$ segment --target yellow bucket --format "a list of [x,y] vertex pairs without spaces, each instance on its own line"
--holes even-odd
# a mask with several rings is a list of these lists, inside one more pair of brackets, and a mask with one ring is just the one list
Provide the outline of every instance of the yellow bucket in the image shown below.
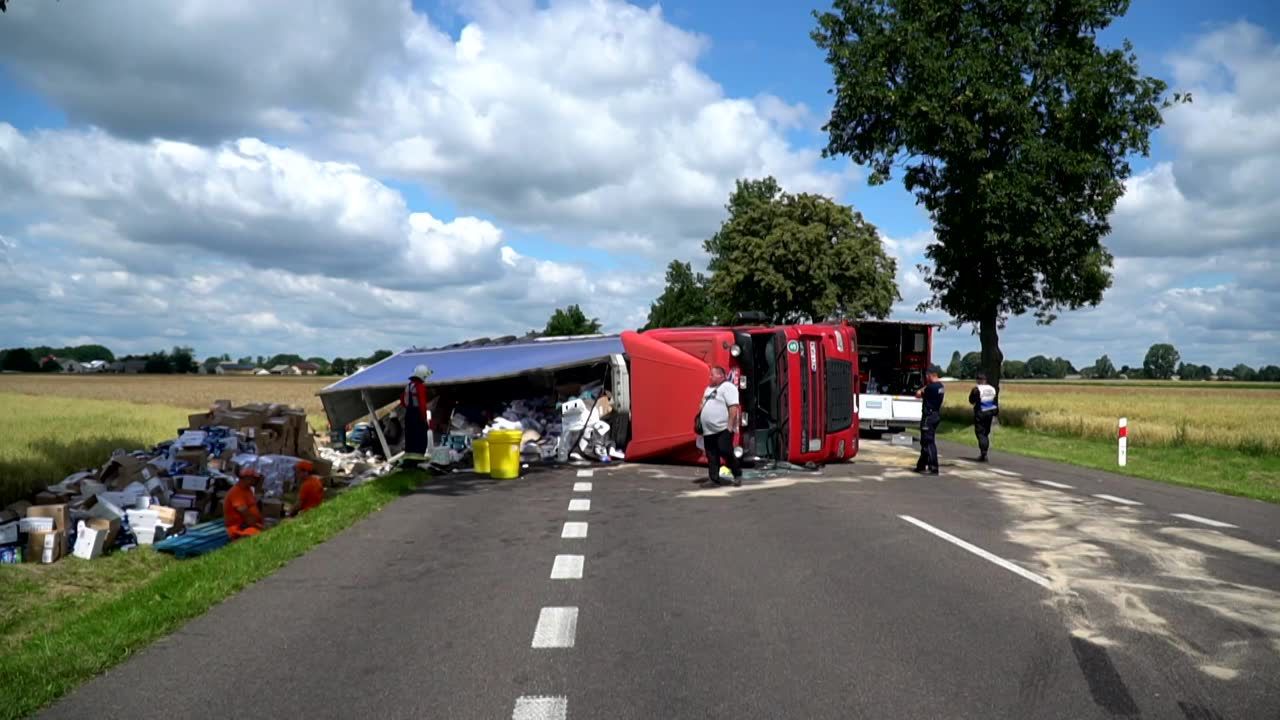
[[477,439],[472,442],[472,447],[474,467],[474,472],[478,474],[489,474],[490,470],[490,464],[489,445],[487,440],[483,439]]
[[491,431],[488,436],[490,468],[492,477],[498,479],[512,479],[520,477],[521,459],[522,432],[518,430]]

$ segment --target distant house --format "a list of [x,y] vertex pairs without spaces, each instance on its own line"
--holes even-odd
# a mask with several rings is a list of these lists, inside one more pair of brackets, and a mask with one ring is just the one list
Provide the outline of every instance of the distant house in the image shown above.
[[321,368],[318,364],[311,362],[301,362],[299,363],[295,363],[292,367],[297,370],[297,374],[304,375],[314,375],[318,374]]
[[119,360],[109,363],[106,367],[106,372],[114,373],[135,374],[141,373],[145,367],[145,360]]
[[93,373],[98,373],[105,372],[108,366],[107,362],[103,360],[95,360],[84,364],[84,372]]
[[215,373],[218,375],[252,375],[256,369],[254,365],[229,362],[221,362],[216,366]]
[[253,374],[257,376],[268,376],[271,374],[269,370],[265,369],[257,369]]
[[84,365],[78,361],[68,358],[50,358],[59,365],[63,373],[81,373],[85,372]]
[[298,375],[302,373],[291,365],[280,364],[269,369],[269,373],[273,375]]

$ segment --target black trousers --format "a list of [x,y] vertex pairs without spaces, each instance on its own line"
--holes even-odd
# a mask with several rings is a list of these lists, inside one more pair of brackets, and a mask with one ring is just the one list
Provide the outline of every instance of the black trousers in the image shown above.
[[988,415],[976,414],[974,426],[978,444],[980,450],[980,454],[985,457],[989,451],[990,443],[990,436],[994,415]]
[[426,422],[415,409],[409,408],[405,415],[405,440],[404,451],[407,453],[421,455],[425,454],[428,442],[428,427]]
[[736,457],[733,451],[733,435],[728,429],[717,433],[703,436],[704,446],[708,461],[708,473],[710,481],[714,483],[719,482],[719,471],[721,464],[721,459],[728,466],[734,478],[740,478],[742,474],[739,458]]
[[939,466],[938,455],[936,443],[936,432],[940,422],[940,413],[930,412],[921,418],[920,433],[921,450],[919,459],[917,463],[917,470],[937,471]]

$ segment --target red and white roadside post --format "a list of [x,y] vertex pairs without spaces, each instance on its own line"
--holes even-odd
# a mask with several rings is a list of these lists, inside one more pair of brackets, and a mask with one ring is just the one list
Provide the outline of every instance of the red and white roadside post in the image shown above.
[[1119,417],[1118,434],[1118,465],[1122,467],[1127,465],[1127,418]]

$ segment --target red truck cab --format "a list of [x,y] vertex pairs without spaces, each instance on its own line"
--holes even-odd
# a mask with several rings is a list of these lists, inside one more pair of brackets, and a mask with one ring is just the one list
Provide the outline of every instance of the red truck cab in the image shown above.
[[739,445],[748,459],[787,461],[796,464],[842,462],[855,456],[858,448],[857,417],[854,399],[854,380],[857,376],[856,333],[846,325],[825,324],[821,325],[753,326],[660,329],[647,331],[642,334],[703,361],[708,366],[724,366],[729,380],[739,386],[743,419],[739,434]]

